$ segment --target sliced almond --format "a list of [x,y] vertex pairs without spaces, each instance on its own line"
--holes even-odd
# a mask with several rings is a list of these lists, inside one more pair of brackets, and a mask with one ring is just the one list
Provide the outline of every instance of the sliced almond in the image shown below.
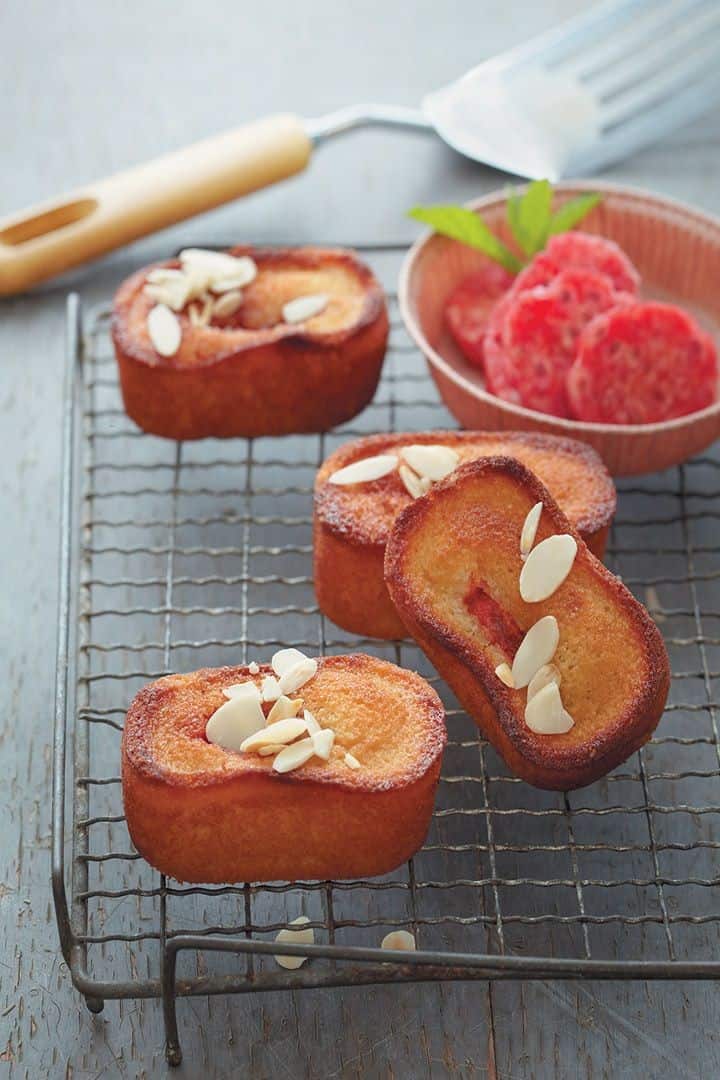
[[561,675],[559,669],[553,664],[545,664],[540,668],[529,682],[527,690],[527,702],[542,689],[551,682],[555,682],[559,687],[561,684]]
[[274,702],[281,696],[282,692],[278,680],[273,676],[268,675],[264,677],[261,686],[261,693],[263,702]]
[[329,477],[328,482],[333,484],[344,485],[374,481],[395,470],[399,464],[396,456],[387,454],[366,458],[352,463],[336,471]]
[[276,651],[271,659],[271,665],[275,674],[278,678],[295,665],[300,662],[307,659],[307,655],[295,648],[287,648]]
[[315,755],[325,761],[329,760],[335,740],[335,732],[329,728],[325,728],[311,734]]
[[149,337],[154,348],[159,355],[167,357],[175,355],[180,347],[182,336],[181,324],[173,311],[165,304],[160,303],[154,306],[149,312],[147,318],[147,326]]
[[267,717],[267,723],[270,724],[277,721],[297,716],[299,711],[302,707],[302,698],[292,699],[282,694],[274,703]]
[[535,539],[543,507],[543,502],[537,502],[528,513],[525,520],[521,531],[520,544],[520,553],[523,558],[527,557],[533,546]]
[[253,698],[259,703],[261,699],[260,691],[256,684],[252,681],[245,682],[236,684],[223,688],[223,693],[226,698],[231,699],[246,696]]
[[525,720],[528,727],[533,731],[539,734],[562,734],[570,730],[574,725],[574,721],[564,708],[557,683],[549,682],[528,701],[525,711]]
[[276,755],[285,748],[284,744],[271,744],[260,747],[257,751],[258,756],[263,757]]
[[308,710],[304,710],[303,715],[309,735],[313,735],[321,731],[321,728],[318,722],[312,713]]
[[282,693],[289,694],[296,692],[316,675],[318,668],[317,660],[306,657],[291,667],[283,673],[279,680],[279,685]]
[[225,252],[191,248],[181,251],[180,258],[183,270],[193,279],[197,288],[202,281],[205,288],[217,281],[242,277],[244,265],[241,260]]
[[286,746],[273,761],[273,770],[279,773],[286,773],[294,770],[305,764],[316,753],[312,738],[307,738]]
[[387,950],[416,951],[416,944],[414,936],[410,932],[403,930],[395,930],[384,936],[381,942],[381,948]]
[[507,663],[503,662],[495,668],[495,673],[499,680],[509,688],[514,689],[515,685],[513,679],[511,668]]
[[236,289],[226,292],[217,298],[214,302],[212,310],[212,318],[228,318],[237,312],[242,305],[243,299],[243,295],[240,290]]
[[400,454],[410,467],[421,477],[434,481],[440,480],[451,473],[457,467],[460,457],[452,448],[437,444],[424,445],[419,443],[401,448]]
[[257,732],[265,728],[265,718],[259,700],[247,694],[227,700],[208,720],[205,731],[208,741],[225,749],[236,751],[242,750],[247,739],[254,737]]
[[188,308],[188,313],[191,325],[198,327],[204,325],[202,321],[201,306],[197,303],[191,303]]
[[176,312],[182,311],[188,301],[190,293],[190,284],[185,275],[179,274],[177,278],[172,279],[156,284],[149,283],[145,285],[143,292],[158,303],[164,304]]
[[233,257],[234,265],[233,271],[222,277],[216,277],[211,286],[211,291],[217,294],[222,294],[235,289],[240,289],[251,283],[256,278],[258,271],[257,266],[253,259],[248,256]]
[[248,671],[252,674],[258,674],[260,669],[258,663],[253,661],[248,664]]
[[146,282],[152,284],[164,284],[181,280],[185,280],[185,275],[182,269],[169,267],[157,267],[148,272],[146,278]]
[[292,324],[302,322],[316,316],[326,309],[329,299],[326,294],[319,293],[297,297],[282,306],[282,318],[284,322]]
[[[314,929],[309,927],[305,929],[282,929],[276,936],[275,941],[298,945],[314,943]],[[300,956],[275,955],[274,958],[278,965],[287,970],[297,970],[309,958]],[[304,916],[300,916],[290,922],[290,927],[304,927],[310,920]]]
[[523,600],[530,603],[543,601],[551,596],[565,580],[570,572],[577,552],[577,543],[573,537],[567,534],[560,534],[548,537],[531,550],[522,568],[519,581],[520,593]]
[[207,295],[203,302],[203,306],[200,313],[200,325],[208,325],[210,322],[212,317],[214,306],[214,300],[212,296]]
[[264,746],[276,744],[286,745],[291,743],[301,735],[306,734],[306,727],[303,719],[296,717],[290,717],[273,723],[255,731],[244,740],[240,746],[241,752],[253,752]]
[[549,664],[555,653],[559,640],[559,630],[556,618],[549,614],[537,621],[527,632],[516,653],[511,670],[513,680],[516,689],[524,688],[543,665]]
[[430,487],[432,482],[428,477],[419,477],[405,464],[399,465],[399,474],[403,484],[410,495],[415,499],[421,497],[426,494]]
[[361,768],[361,764],[357,758],[350,752],[346,752],[344,756],[344,761],[346,765],[350,768],[354,770]]

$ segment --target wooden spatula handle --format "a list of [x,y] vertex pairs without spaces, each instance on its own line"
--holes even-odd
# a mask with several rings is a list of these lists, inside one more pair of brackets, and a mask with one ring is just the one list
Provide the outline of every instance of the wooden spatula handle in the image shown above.
[[214,136],[0,221],[0,294],[13,294],[140,237],[292,175],[306,167],[311,151],[311,142],[300,119],[290,114],[278,114],[220,135]]

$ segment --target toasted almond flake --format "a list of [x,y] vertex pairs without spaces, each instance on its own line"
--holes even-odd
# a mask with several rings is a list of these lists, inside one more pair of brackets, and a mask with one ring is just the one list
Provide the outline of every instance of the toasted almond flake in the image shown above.
[[507,663],[503,662],[495,668],[495,673],[499,680],[509,688],[513,689],[515,688],[511,669]]
[[521,531],[520,544],[520,552],[522,557],[526,558],[533,546],[543,508],[543,502],[538,502],[531,508],[526,517]]
[[419,498],[426,494],[430,487],[432,482],[428,477],[419,477],[406,464],[401,464],[398,471],[403,484],[410,495],[414,498]]
[[282,692],[286,694],[294,693],[302,687],[316,675],[318,669],[318,665],[315,659],[305,657],[303,660],[297,663],[283,673],[279,680],[279,685]]
[[257,266],[253,259],[248,256],[233,257],[235,266],[232,272],[220,277],[216,277],[212,283],[211,290],[218,295],[234,289],[241,289],[248,285],[256,278],[258,271]]
[[574,721],[564,708],[557,683],[552,681],[538,691],[526,705],[525,714],[525,720],[528,727],[537,734],[562,734],[570,730],[574,725]]
[[571,570],[577,551],[577,543],[573,537],[567,534],[561,534],[548,537],[531,550],[521,570],[519,584],[522,599],[529,603],[540,602],[550,597],[564,582]]
[[559,630],[556,618],[551,614],[540,619],[528,630],[516,653],[511,670],[513,680],[516,689],[524,688],[543,665],[550,663],[555,653],[559,640]]
[[[297,945],[314,944],[314,929],[309,927],[305,929],[282,929],[276,936],[275,941]],[[301,956],[274,955],[274,958],[278,965],[287,970],[296,970],[309,958]],[[304,927],[310,921],[306,916],[300,916],[289,923],[290,927]]]
[[447,476],[458,466],[459,456],[452,448],[438,444],[414,444],[401,448],[400,453],[405,462],[421,477],[434,481],[440,480]]
[[350,768],[354,770],[361,768],[361,764],[355,756],[351,752],[346,752],[344,756],[344,760],[346,765]]
[[528,702],[545,686],[554,681],[559,687],[561,684],[561,674],[558,668],[553,664],[545,664],[540,668],[529,682],[527,690],[527,700]]
[[247,696],[260,702],[261,698],[260,691],[256,684],[251,680],[245,682],[236,684],[223,688],[223,693],[226,698],[231,699]]
[[233,697],[218,708],[208,720],[205,731],[208,741],[227,750],[241,751],[245,742],[265,727],[265,718],[259,700],[247,694],[237,697]]
[[279,773],[286,773],[294,770],[305,764],[316,753],[312,738],[306,738],[286,746],[277,756],[274,760],[272,768]]
[[287,671],[298,663],[307,659],[307,655],[295,648],[287,648],[276,651],[271,659],[271,665],[276,676],[279,678]]
[[157,304],[149,312],[147,318],[147,327],[149,336],[154,349],[162,356],[168,357],[176,354],[180,346],[182,338],[181,324],[173,311],[165,304]]
[[267,724],[292,717],[296,717],[303,704],[302,698],[292,699],[282,694],[274,703],[268,715],[267,720]]
[[284,749],[284,744],[270,744],[260,747],[257,751],[258,755],[262,757],[271,756],[275,755]]
[[248,666],[248,669],[251,674],[258,674],[260,669],[258,663],[254,661],[251,661]]
[[312,713],[308,710],[304,710],[303,715],[307,728],[309,734],[312,735],[320,732],[321,728],[318,722]]
[[277,679],[273,676],[268,675],[264,677],[261,686],[261,694],[264,702],[274,702],[281,696],[282,692]]
[[284,322],[292,324],[302,322],[316,316],[324,311],[328,304],[329,299],[326,294],[319,293],[297,297],[284,304],[282,308],[282,318]]
[[381,942],[381,948],[387,950],[416,951],[416,944],[414,936],[410,932],[403,930],[395,930],[384,936]]
[[296,717],[290,717],[272,723],[254,732],[245,739],[239,747],[242,752],[254,752],[263,746],[277,744],[287,745],[291,743],[301,735],[306,734],[306,727],[303,719]]
[[399,461],[395,455],[377,455],[354,462],[336,471],[329,478],[327,482],[338,485],[346,485],[373,481],[379,479],[396,469]]
[[335,740],[335,733],[333,729],[325,728],[311,734],[315,755],[325,761],[329,759]]
[[146,284],[143,290],[145,294],[158,303],[164,304],[176,312],[182,311],[188,301],[190,293],[189,280],[181,273],[178,278],[166,281],[159,284]]
[[242,305],[243,299],[243,295],[240,290],[236,289],[231,291],[226,292],[214,301],[212,312],[212,318],[228,318],[237,312]]

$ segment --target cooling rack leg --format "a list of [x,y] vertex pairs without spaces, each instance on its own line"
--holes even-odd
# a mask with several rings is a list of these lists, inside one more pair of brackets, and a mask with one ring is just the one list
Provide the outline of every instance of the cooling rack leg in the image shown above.
[[101,998],[85,996],[85,1002],[88,1010],[94,1014],[98,1014],[102,1012],[104,1008],[104,1000]]
[[175,975],[176,965],[176,951],[167,948],[167,943],[163,950],[163,959],[161,980],[164,1022],[165,1028],[165,1054],[168,1065],[173,1066],[179,1066],[182,1061],[182,1052],[180,1047],[177,1023]]

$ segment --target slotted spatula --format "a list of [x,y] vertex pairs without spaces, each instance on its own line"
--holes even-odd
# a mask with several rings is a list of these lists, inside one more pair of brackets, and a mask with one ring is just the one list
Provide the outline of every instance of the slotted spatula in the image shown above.
[[435,130],[449,145],[471,158],[524,177],[557,179],[570,175],[586,175],[622,158],[708,110],[720,99],[720,4],[715,0],[609,0],[551,31],[478,66],[448,86],[426,96],[420,110],[388,106],[354,106],[312,121],[280,114],[207,139],[0,221],[0,294],[13,294],[135,239],[299,172],[306,166],[314,146],[344,131],[368,124]]

